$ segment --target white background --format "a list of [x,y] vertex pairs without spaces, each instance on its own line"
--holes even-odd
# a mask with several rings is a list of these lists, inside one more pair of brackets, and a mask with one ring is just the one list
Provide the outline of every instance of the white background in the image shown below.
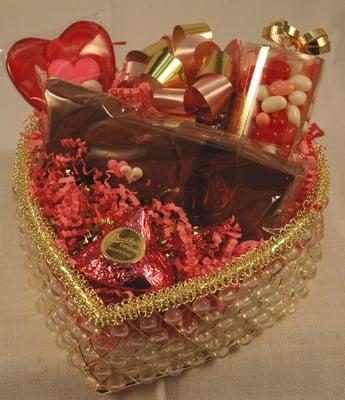
[[[36,0],[26,1],[0,0],[0,47],[6,48],[8,43],[26,36],[40,36],[46,32],[58,32],[77,18],[82,18],[102,12],[104,23],[110,31],[114,40],[127,40],[128,47],[117,52],[120,61],[127,49],[139,49],[154,41],[164,33],[170,33],[175,24],[205,21],[213,28],[215,39],[222,46],[235,37],[239,37],[244,41],[260,41],[261,28],[274,19],[285,18],[303,31],[320,26],[327,30],[332,42],[332,53],[326,56],[327,64],[313,119],[328,133],[322,143],[327,143],[333,181],[330,205],[326,214],[327,226],[324,242],[324,255],[317,278],[312,282],[309,297],[301,302],[297,311],[251,344],[226,358],[193,370],[177,378],[170,379],[117,396],[121,399],[227,399],[261,400],[275,399],[298,399],[345,400],[345,222],[344,213],[345,195],[344,191],[345,113],[345,4],[344,0],[234,1],[211,0],[207,1],[156,1]],[[4,71],[0,68],[0,135],[1,233],[0,326],[0,400],[8,400],[96,398],[95,394],[84,386],[78,372],[66,366],[64,352],[55,348],[53,335],[45,329],[43,322],[33,309],[34,297],[25,281],[22,266],[23,257],[18,251],[18,241],[14,224],[10,177],[15,145],[22,122],[29,113],[29,108],[12,86]]]

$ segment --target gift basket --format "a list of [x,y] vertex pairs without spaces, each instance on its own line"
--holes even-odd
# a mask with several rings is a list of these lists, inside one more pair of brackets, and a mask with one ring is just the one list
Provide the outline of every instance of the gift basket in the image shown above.
[[14,192],[22,246],[27,256],[26,267],[31,283],[39,292],[37,307],[46,317],[47,327],[55,333],[58,346],[68,351],[68,362],[81,370],[89,384],[101,393],[118,391],[165,376],[178,374],[213,358],[226,356],[231,350],[246,344],[285,315],[295,311],[298,300],[306,296],[308,281],[316,275],[315,263],[321,259],[320,241],[323,235],[323,211],[327,204],[330,178],[323,147],[315,141],[325,133],[311,119],[323,66],[322,54],[330,50],[327,33],[321,28],[302,34],[284,19],[264,27],[263,36],[270,44],[243,44],[235,38],[222,50],[212,39],[212,31],[206,23],[179,25],[168,35],[142,50],[130,50],[120,68],[116,67],[112,40],[102,26],[90,21],[78,21],[53,40],[29,38],[18,41],[7,52],[6,64],[9,75],[18,90],[34,108],[18,143],[14,172]]

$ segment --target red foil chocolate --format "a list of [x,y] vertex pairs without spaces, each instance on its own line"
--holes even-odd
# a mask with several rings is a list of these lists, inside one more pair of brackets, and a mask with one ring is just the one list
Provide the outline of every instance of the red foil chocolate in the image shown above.
[[302,172],[297,164],[225,135],[215,129],[163,119],[127,108],[117,99],[109,95],[92,92],[79,86],[55,79],[49,79],[45,95],[48,104],[49,118],[49,126],[46,141],[47,152],[67,152],[60,144],[61,139],[81,137],[89,147],[86,158],[87,165],[106,171],[109,160],[126,161],[132,168],[137,167],[143,171],[144,175],[142,179],[129,183],[125,180],[115,177],[109,182],[113,185],[124,184],[137,193],[139,200],[144,204],[148,204],[155,198],[165,202],[172,202],[183,207],[192,223],[200,226],[217,225],[233,214],[241,225],[245,237],[255,239],[262,236],[261,229],[269,219],[272,225],[272,218],[283,203],[289,200],[297,176]]
[[[116,262],[108,259],[102,248],[106,234],[84,248],[77,258],[75,267],[97,288],[107,288],[110,290],[104,292],[107,296],[107,301],[109,301],[109,295],[111,288],[116,296],[122,292],[129,291],[136,295],[160,289],[171,285],[175,282],[175,278],[173,270],[167,259],[158,246],[146,211],[144,207],[140,207],[130,214],[127,219],[121,223],[121,227],[129,228],[141,235],[145,242],[145,250],[141,258],[136,262]],[[121,246],[126,243],[123,241],[117,245]],[[111,301],[117,301],[114,297]]]

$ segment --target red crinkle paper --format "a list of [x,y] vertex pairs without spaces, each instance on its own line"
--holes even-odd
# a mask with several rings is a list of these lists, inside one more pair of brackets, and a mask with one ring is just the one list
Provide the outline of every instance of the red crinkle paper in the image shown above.
[[[71,154],[64,155],[60,154],[54,155],[39,151],[42,143],[41,135],[38,130],[27,135],[33,159],[30,173],[32,197],[36,198],[42,208],[43,215],[51,224],[57,235],[57,244],[72,256],[71,260],[73,264],[73,256],[80,248],[82,240],[92,226],[100,226],[107,217],[119,224],[126,213],[140,204],[135,194],[123,185],[112,188],[108,182],[113,175],[120,176],[119,167],[127,164],[123,161],[112,160],[108,165],[109,170],[102,172],[95,169],[88,172],[83,157],[87,150],[85,143],[80,140],[64,139],[61,144],[70,150]],[[234,217],[227,219],[222,225],[205,230],[194,231],[183,209],[172,203],[163,205],[160,201],[154,200],[148,208],[152,223],[162,243],[163,248],[173,254],[173,263],[178,273],[179,279],[184,279],[203,274],[221,267],[225,262],[230,260],[241,238],[241,229]],[[82,182],[81,177],[89,177],[91,183],[86,186]],[[103,293],[101,287],[96,289]]]
[[[69,150],[69,154],[46,154],[42,149],[42,137],[40,129],[26,134],[32,158],[30,173],[31,183],[31,193],[41,206],[43,214],[55,231],[57,245],[68,253],[71,264],[75,263],[74,259],[83,244],[83,240],[90,230],[96,227],[100,236],[104,231],[104,220],[109,219],[120,225],[126,214],[141,204],[134,193],[121,184],[117,187],[111,187],[109,180],[114,176],[121,179],[121,166],[128,164],[124,161],[112,160],[108,163],[108,170],[103,172],[96,169],[87,170],[84,158],[87,148],[86,144],[80,140],[64,139],[61,144]],[[171,261],[176,271],[177,279],[182,280],[211,272],[223,266],[234,258],[259,245],[260,242],[242,239],[241,229],[234,217],[230,217],[219,226],[200,229],[193,228],[183,209],[172,203],[164,204],[155,199],[147,208],[154,229],[163,251],[171,255]],[[316,137],[322,136],[323,132],[316,124],[312,124],[300,143],[300,150],[306,169],[306,175],[290,212],[295,213],[306,206],[305,201],[309,192],[316,179],[316,159],[312,144]],[[94,289],[106,303],[132,296],[134,294],[129,290],[114,293],[114,292],[100,285],[94,285]],[[308,205],[315,207],[319,205]]]

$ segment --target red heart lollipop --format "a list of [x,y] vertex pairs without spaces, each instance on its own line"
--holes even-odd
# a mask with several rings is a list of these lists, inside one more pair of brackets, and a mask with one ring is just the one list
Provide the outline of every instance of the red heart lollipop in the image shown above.
[[105,29],[93,22],[87,21],[79,21],[69,26],[57,39],[49,40],[34,38],[26,38],[14,43],[8,51],[6,64],[9,75],[17,89],[28,102],[37,110],[42,110],[44,106],[43,95],[37,78],[35,65],[50,75],[79,83],[89,80],[97,80],[105,91],[111,86],[115,73],[115,58],[111,39]]

